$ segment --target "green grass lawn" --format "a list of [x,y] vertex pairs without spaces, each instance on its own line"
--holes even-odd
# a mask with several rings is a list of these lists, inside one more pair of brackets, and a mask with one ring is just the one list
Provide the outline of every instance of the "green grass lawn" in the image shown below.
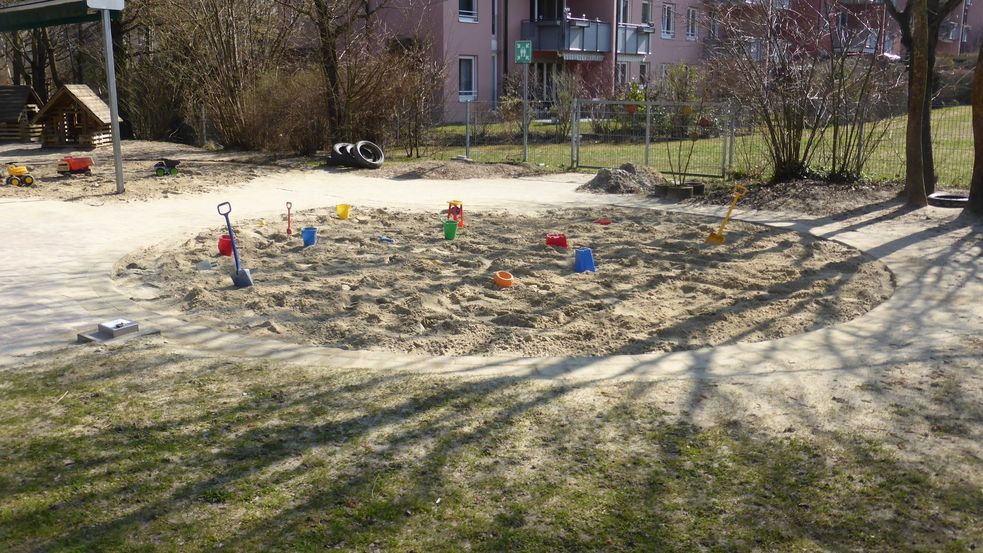
[[306,368],[265,363],[188,359],[156,344],[132,344],[125,349],[87,349],[2,371],[0,394],[0,551],[65,551],[523,551],[965,551],[982,540],[983,494],[977,482],[942,476],[936,468],[905,461],[896,447],[850,432],[767,434],[734,419],[698,428],[656,400],[658,385],[633,382],[590,387],[506,378],[449,378],[407,373]]
[[[972,169],[973,151],[970,106],[959,106],[933,110],[933,140],[937,171],[941,184],[946,187],[967,188]],[[904,151],[905,115],[883,121],[886,134],[866,165],[866,177],[876,180],[903,180],[905,164]],[[645,162],[644,136],[622,143],[598,142],[585,138],[580,147],[580,165],[586,167],[616,167],[626,162],[641,164]],[[505,124],[492,124],[485,129],[492,138],[472,137],[471,158],[484,162],[520,161],[522,157],[521,136],[510,135]],[[537,121],[531,125],[532,139],[529,146],[529,159],[531,163],[560,168],[571,166],[570,141],[547,140],[554,130],[553,124]],[[745,174],[767,174],[768,164],[764,141],[757,135],[740,136],[735,139],[733,169]],[[720,174],[725,146],[722,138],[696,140],[689,169],[689,173]],[[449,125],[440,128],[437,133],[444,145],[431,155],[438,159],[448,159],[464,153],[464,125]],[[652,142],[649,153],[649,164],[663,172],[679,165],[678,142]],[[821,168],[823,164],[819,155],[815,164]],[[503,145],[501,136],[511,136]],[[582,132],[587,132],[589,125],[585,122]],[[876,134],[868,128],[868,136]]]

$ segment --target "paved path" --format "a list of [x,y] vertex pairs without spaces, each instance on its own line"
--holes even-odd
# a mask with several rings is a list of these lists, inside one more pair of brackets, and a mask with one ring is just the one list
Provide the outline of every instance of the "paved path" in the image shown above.
[[[954,211],[930,209],[908,214],[892,207],[860,214],[839,222],[762,212],[738,213],[740,219],[791,228],[851,244],[885,263],[896,274],[897,290],[892,298],[864,316],[847,323],[788,338],[752,344],[741,344],[683,352],[589,358],[431,357],[378,352],[355,352],[305,346],[213,330],[149,311],[116,288],[109,277],[114,263],[131,250],[221,224],[214,205],[231,200],[236,218],[278,216],[285,201],[293,201],[296,210],[347,203],[359,206],[434,210],[453,198],[462,199],[469,210],[502,209],[521,211],[613,203],[620,206],[668,208],[651,200],[574,193],[574,188],[586,178],[581,174],[510,180],[436,181],[393,181],[302,171],[286,179],[262,179],[223,193],[146,202],[114,203],[94,207],[73,203],[41,201],[0,201],[0,363],[14,363],[36,350],[69,344],[77,331],[92,328],[96,322],[124,315],[161,330],[173,346],[205,354],[254,356],[343,367],[371,367],[443,372],[487,373],[595,379],[716,376],[811,371],[860,371],[908,361],[930,359],[940,352],[981,361],[983,353],[983,225],[971,226]],[[691,212],[720,215],[720,209],[687,209]]]

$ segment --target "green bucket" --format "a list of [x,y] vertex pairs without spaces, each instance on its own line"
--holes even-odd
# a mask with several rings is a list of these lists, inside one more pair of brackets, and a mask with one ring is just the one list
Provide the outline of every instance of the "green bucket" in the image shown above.
[[446,240],[451,240],[455,239],[457,233],[458,227],[458,222],[453,220],[446,220],[443,226],[444,232],[444,236]]

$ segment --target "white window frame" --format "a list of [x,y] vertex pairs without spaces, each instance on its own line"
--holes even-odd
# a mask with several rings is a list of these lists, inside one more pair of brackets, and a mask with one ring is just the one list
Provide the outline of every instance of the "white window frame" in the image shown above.
[[649,70],[650,64],[645,62],[641,62],[643,63],[639,63],[639,83],[646,84],[650,81],[651,77]]
[[627,84],[629,79],[628,80],[629,64],[626,62],[617,62],[615,70],[615,80],[616,84],[620,85]]
[[458,8],[458,18],[460,22],[469,23],[478,23],[478,0],[466,0],[471,2],[472,10],[462,10],[460,6],[462,0],[458,0],[459,7]]
[[696,41],[698,34],[698,19],[699,17],[697,8],[692,7],[687,8],[686,25],[686,39],[690,41]]
[[675,35],[675,21],[674,23],[676,5],[673,3],[663,3],[661,25],[661,37],[664,39],[672,39]]
[[618,23],[629,23],[631,19],[631,0],[615,0],[618,2],[619,10],[618,16],[619,18]]
[[[478,74],[477,67],[478,63],[477,56],[459,56],[458,61],[458,91],[459,101],[462,102],[473,101],[477,99],[477,78]],[[461,64],[464,60],[471,60],[471,83],[473,90],[469,91],[461,90],[461,83],[462,79]]]
[[641,0],[641,23],[643,24],[650,25],[652,20],[652,13],[651,9],[652,5],[652,0]]
[[967,25],[964,25],[962,31],[961,43],[968,43],[969,35],[971,30],[971,26]]

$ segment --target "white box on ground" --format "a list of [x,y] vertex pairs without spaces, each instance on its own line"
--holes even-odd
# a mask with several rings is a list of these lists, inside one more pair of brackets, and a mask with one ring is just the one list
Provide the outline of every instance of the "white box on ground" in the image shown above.
[[124,319],[117,319],[99,324],[97,328],[100,333],[108,335],[114,338],[120,336],[136,332],[140,329],[137,322]]

